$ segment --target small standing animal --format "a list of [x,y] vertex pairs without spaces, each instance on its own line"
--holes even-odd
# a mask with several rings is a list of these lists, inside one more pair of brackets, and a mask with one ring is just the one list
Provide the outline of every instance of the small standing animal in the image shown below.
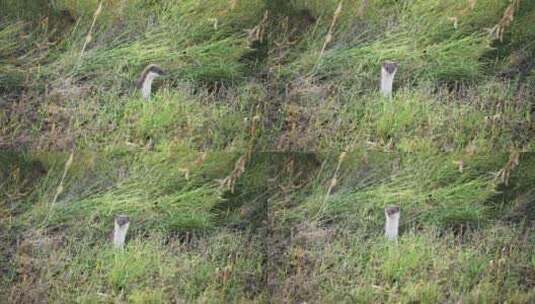
[[152,87],[152,82],[156,77],[165,75],[165,72],[158,66],[154,64],[149,64],[143,71],[140,76],[136,81],[136,87],[141,90],[143,98],[148,100],[150,98]]
[[393,206],[391,207],[386,207],[385,210],[386,221],[385,226],[385,236],[390,240],[396,240],[398,235],[399,224],[400,214],[400,207],[398,206]]
[[125,239],[126,241],[126,236],[129,226],[130,223],[128,217],[125,215],[119,215],[115,217],[115,218],[113,234],[112,233],[113,243],[115,248],[120,249],[124,247]]
[[381,93],[386,97],[390,97],[392,94],[392,92],[394,77],[396,73],[398,66],[398,64],[394,62],[390,61],[387,61],[383,63],[381,71]]

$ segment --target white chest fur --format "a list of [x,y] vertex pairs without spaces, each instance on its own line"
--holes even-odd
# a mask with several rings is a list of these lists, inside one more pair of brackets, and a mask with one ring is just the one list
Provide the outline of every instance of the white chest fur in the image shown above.
[[129,226],[129,222],[122,223],[121,221],[116,219],[115,222],[113,235],[113,239],[114,247],[117,248],[123,248]]
[[399,208],[386,208],[385,211],[386,220],[385,229],[385,235],[387,239],[391,240],[395,240],[397,239],[399,226],[400,212]]
[[383,96],[387,97],[391,96],[392,92],[393,86],[394,77],[396,73],[396,70],[390,73],[385,67],[382,67],[381,72],[381,92]]
[[153,72],[149,72],[146,76],[142,85],[142,90],[141,88],[143,98],[148,99],[149,99],[151,94],[152,84],[153,80],[158,76],[160,76],[158,74]]

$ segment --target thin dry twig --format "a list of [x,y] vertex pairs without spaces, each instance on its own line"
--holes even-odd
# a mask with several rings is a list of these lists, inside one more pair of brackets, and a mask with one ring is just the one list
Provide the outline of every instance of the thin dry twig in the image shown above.
[[100,1],[98,6],[93,16],[93,20],[87,35],[83,46],[79,57],[81,58],[83,55],[88,44],[91,42],[92,38],[92,32],[94,27],[96,23],[97,18],[100,14],[102,10],[102,1]]
[[501,19],[498,24],[496,24],[493,28],[489,29],[489,34],[492,40],[496,40],[503,41],[503,36],[506,29],[510,26],[514,19],[514,13],[518,10],[520,6],[521,0],[511,0],[510,5],[506,9]]
[[264,14],[263,19],[260,21],[261,22],[251,29],[244,29],[247,34],[247,40],[250,47],[252,46],[254,42],[258,42],[262,43],[264,40],[268,19],[269,21],[269,11],[266,10]]
[[322,205],[318,213],[317,214],[316,219],[321,216],[325,210],[329,198],[334,188],[338,183],[338,177],[341,166],[347,155],[347,151],[342,151],[338,159],[338,163],[332,178],[331,179],[328,189],[324,197]]
[[260,120],[260,116],[257,115],[253,117],[252,122],[251,131],[250,129],[251,137],[248,149],[246,153],[239,158],[235,165],[233,170],[229,176],[220,181],[221,188],[226,189],[232,193],[234,193],[235,189],[235,184],[238,179],[245,173],[245,169],[247,164],[251,158],[254,148],[256,140],[256,135],[257,125]]
[[508,186],[511,174],[514,170],[519,164],[520,158],[520,152],[518,151],[512,151],[509,157],[509,159],[507,163],[504,168],[503,168],[498,172],[496,176],[495,181],[503,184],[506,186]]
[[342,11],[343,5],[343,0],[341,0],[338,5],[333,17],[333,19],[329,28],[329,29],[319,56],[318,61],[320,60],[324,53],[329,43],[332,41],[334,28],[339,17]]
[[67,173],[73,162],[74,155],[74,151],[72,151],[65,165],[63,174],[59,184],[56,190],[56,192],[53,199],[52,204],[55,204],[59,196],[63,191],[64,189],[63,184],[66,177]]
[[341,153],[339,157],[337,166],[334,174],[332,178],[327,192],[325,197],[325,201],[327,201],[328,198],[332,192],[332,191],[337,184],[338,182],[338,177],[339,171],[341,167],[343,161],[344,161],[347,154],[345,151]]

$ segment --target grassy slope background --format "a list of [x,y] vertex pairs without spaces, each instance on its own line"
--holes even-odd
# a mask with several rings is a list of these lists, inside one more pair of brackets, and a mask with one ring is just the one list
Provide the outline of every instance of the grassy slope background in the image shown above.
[[[0,155],[1,298],[11,302],[158,303],[293,302],[405,302],[529,303],[535,301],[534,194],[535,175],[533,106],[535,93],[535,3],[531,1],[480,0],[344,1],[264,1],[260,0],[106,1],[99,10],[99,1],[2,1],[0,5]],[[158,63],[170,73],[156,81],[156,95],[147,103],[132,87],[137,74],[149,63]],[[382,239],[383,206],[398,203],[402,208],[402,236],[398,244],[389,244]],[[126,250],[116,253],[106,239],[117,213],[129,214],[132,228]],[[377,92],[380,65],[385,59],[400,62],[393,100],[382,98]]]

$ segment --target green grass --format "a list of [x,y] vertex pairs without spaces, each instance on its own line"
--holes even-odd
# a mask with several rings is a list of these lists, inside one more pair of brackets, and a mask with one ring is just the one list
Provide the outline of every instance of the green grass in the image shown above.
[[[9,270],[2,280],[11,301],[28,301],[40,296],[55,301],[97,302],[115,300],[168,302],[178,299],[190,302],[250,302],[310,300],[325,302],[412,301],[430,302],[464,298],[474,302],[511,299],[527,303],[534,297],[529,288],[533,273],[529,227],[516,220],[508,223],[499,219],[515,213],[516,207],[501,206],[500,199],[524,193],[531,197],[527,170],[533,165],[530,157],[523,157],[507,188],[498,193],[491,173],[507,161],[507,155],[467,157],[465,172],[459,173],[455,155],[395,154],[352,152],[343,161],[334,193],[324,198],[337,162],[337,155],[255,153],[232,195],[217,187],[216,181],[230,174],[237,154],[212,152],[199,164],[199,153],[184,149],[171,154],[117,151],[104,154],[76,153],[63,184],[65,189],[54,204],[53,199],[65,167],[66,155],[45,153],[5,157],[3,192],[3,224],[5,245],[18,238],[22,243],[16,247],[1,247],[9,259],[2,261]],[[382,237],[383,207],[393,203],[402,206],[401,238],[398,244],[388,243]],[[125,251],[114,251],[106,238],[112,228],[113,216],[119,213],[129,214],[132,223]],[[30,184],[22,182],[35,172],[38,162],[42,162],[48,173]],[[42,285],[35,285],[24,277],[38,278]],[[184,172],[187,167],[190,171],[187,180]],[[31,288],[31,293],[21,292]]]
[[[124,251],[116,251],[106,245],[96,246],[85,243],[72,244],[70,250],[56,250],[48,258],[48,267],[38,270],[47,283],[47,290],[36,289],[29,293],[21,293],[13,300],[24,301],[31,300],[33,296],[46,295],[55,301],[73,301],[85,303],[95,303],[124,300],[140,303],[166,303],[170,301],[199,301],[211,303],[218,303],[226,301],[247,301],[243,288],[249,277],[256,279],[262,274],[258,272],[259,257],[251,253],[240,254],[240,248],[246,241],[244,237],[222,232],[218,237],[210,237],[198,243],[195,250],[189,249],[185,246],[175,245],[169,246],[164,238],[154,235],[149,238],[132,240]],[[222,272],[230,269],[228,277],[223,278]],[[229,258],[228,254],[239,255],[238,259]],[[258,294],[256,298],[261,299],[266,295]],[[15,288],[25,288],[24,283]],[[85,282],[82,287],[77,283]]]
[[[266,0],[104,1],[104,10],[95,15],[99,1],[5,1],[0,2],[0,185],[0,298],[10,303],[44,302],[73,303],[273,303],[531,303],[535,301],[535,242],[533,238],[535,161],[531,152],[535,146],[533,125],[535,32],[532,25],[535,4],[521,0],[501,40],[490,37],[488,31],[500,22],[510,0],[477,0],[472,8],[467,0],[345,1],[333,24],[339,0]],[[148,63],[160,64],[168,73],[155,81],[152,99],[143,101],[132,83]],[[400,62],[391,100],[378,94],[380,65],[385,59]],[[383,237],[384,209],[388,205],[402,206],[399,242],[389,242]],[[128,214],[131,224],[124,250],[114,250],[108,239],[116,214]],[[514,151],[522,151],[516,164]]]

